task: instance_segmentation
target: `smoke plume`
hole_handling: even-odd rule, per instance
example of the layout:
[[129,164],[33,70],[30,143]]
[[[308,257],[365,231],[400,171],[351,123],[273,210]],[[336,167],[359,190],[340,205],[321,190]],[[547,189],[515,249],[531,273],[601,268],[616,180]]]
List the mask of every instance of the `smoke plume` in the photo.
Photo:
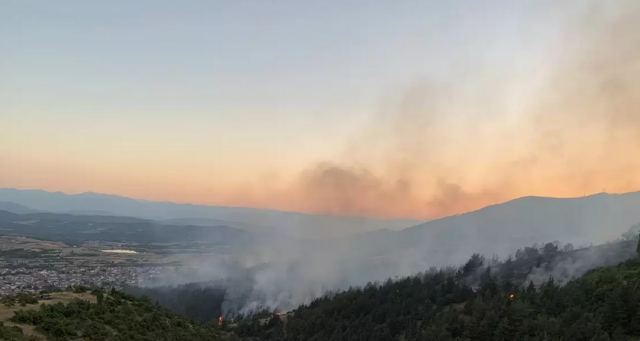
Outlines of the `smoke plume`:
[[469,60],[446,81],[424,77],[387,97],[370,123],[349,142],[339,157],[310,165],[302,171],[293,191],[301,209],[336,214],[359,214],[381,216],[410,216],[430,218],[457,213],[523,195],[577,196],[604,190],[622,192],[640,188],[640,159],[633,157],[640,146],[640,4],[632,1],[592,3],[566,15],[564,31],[557,34],[557,41],[551,42],[540,58],[525,65],[497,67]]
[[[640,188],[640,81],[640,2],[594,2],[566,15],[565,29],[538,60],[519,69],[493,67],[470,61],[471,66],[462,67],[446,81],[424,77],[385,99],[374,119],[348,143],[339,157],[310,164],[291,185],[295,205],[300,209],[337,214],[356,214],[380,216],[410,216],[431,218],[476,208],[522,195],[543,195],[578,196],[603,190],[619,192]],[[356,238],[317,242],[276,237],[235,250],[236,260],[248,289],[230,293],[231,297],[243,297],[242,304],[226,303],[230,310],[247,311],[262,306],[289,308],[308,301],[324,292],[395,276],[409,275],[436,265],[459,264],[475,252],[504,257],[506,252],[536,242],[559,240],[563,242],[605,241],[616,215],[628,214],[615,227],[636,223],[637,201],[616,212],[593,212],[609,205],[608,198],[596,196],[593,200],[601,206],[579,206],[577,199],[561,206],[539,203],[559,224],[554,227],[543,225],[547,217],[542,215],[520,222],[536,200],[514,203],[504,215],[490,215],[485,211],[473,216],[451,218],[452,227],[444,223],[432,231],[410,230],[403,234],[381,231]],[[532,280],[565,273],[567,278],[583,272],[603,259],[620,260],[627,256],[610,255],[608,249],[575,254],[581,259],[572,258],[531,275]],[[211,268],[205,262],[193,264],[202,272],[198,278],[237,278],[227,266]],[[577,207],[573,214],[585,217],[567,216],[568,209]],[[495,226],[495,220],[502,222],[505,226]],[[520,223],[521,230],[510,229]]]

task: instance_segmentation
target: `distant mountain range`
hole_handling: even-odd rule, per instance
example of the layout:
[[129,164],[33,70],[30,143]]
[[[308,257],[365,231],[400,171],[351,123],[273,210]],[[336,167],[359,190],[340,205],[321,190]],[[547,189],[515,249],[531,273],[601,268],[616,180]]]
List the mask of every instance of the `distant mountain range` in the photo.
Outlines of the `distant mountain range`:
[[[144,223],[177,226],[225,226],[256,233],[283,233],[296,238],[304,239],[317,237],[332,238],[343,245],[343,250],[358,251],[358,256],[405,260],[409,254],[419,267],[426,262],[434,264],[450,263],[455,264],[465,260],[473,252],[503,256],[513,253],[518,247],[557,240],[564,243],[572,243],[579,246],[615,240],[632,226],[640,223],[640,192],[621,194],[611,194],[603,193],[577,198],[524,197],[468,213],[448,217],[416,225],[404,220],[381,220],[365,218],[328,216],[259,209],[181,204],[140,200],[117,196],[93,193],[73,194],[55,193],[37,190],[0,189],[0,209],[23,214],[38,211],[81,214],[129,216],[156,220]],[[404,229],[399,228],[413,225]]]
[[640,192],[622,194],[611,194],[603,193],[577,198],[524,197],[464,214],[452,216],[428,222],[398,231],[379,231],[365,234],[355,241],[366,246],[377,254],[394,254],[393,258],[402,253],[429,260],[433,264],[455,264],[463,261],[472,253],[476,252],[488,255],[507,256],[522,246],[555,241],[583,246],[611,241],[617,239],[634,225],[640,224]]
[[134,199],[120,196],[88,192],[79,194],[69,194],[39,190],[6,189],[0,189],[0,201],[4,201],[4,209],[1,203],[0,208],[17,213],[27,213],[26,209],[52,212],[97,215],[112,215],[129,216],[168,222],[170,224],[210,226],[224,225],[237,227],[256,232],[276,232],[300,238],[328,238],[381,229],[390,229],[395,230],[413,225],[418,222],[414,220],[389,220],[360,217],[345,217],[251,208],[185,204]]
[[6,211],[19,214],[30,213],[38,212],[37,211],[26,206],[15,203],[14,202],[0,201],[0,210]]
[[0,236],[22,236],[39,239],[64,242],[70,245],[78,245],[83,243],[96,241],[135,244],[177,244],[228,245],[238,245],[243,242],[251,242],[256,235],[252,235],[246,231],[222,225],[216,226],[170,225],[159,224],[153,221],[138,218],[115,216],[72,215],[68,214],[43,212],[37,213],[13,213],[8,211],[0,210]]
[[[74,245],[92,241],[111,241],[143,245],[180,244],[182,249],[191,246],[210,251],[210,255],[190,260],[189,267],[202,270],[192,274],[180,272],[168,278],[175,284],[232,278],[239,279],[251,294],[246,304],[293,307],[328,290],[337,290],[374,281],[419,273],[433,266],[463,264],[474,252],[504,259],[525,246],[556,241],[560,244],[572,243],[576,247],[605,243],[619,238],[624,233],[640,223],[640,192],[621,194],[598,194],[577,198],[526,197],[463,214],[448,217],[397,230],[402,222],[359,218],[347,218],[246,208],[231,208],[155,202],[91,193],[72,195],[57,193],[3,189],[0,195],[0,235],[24,235],[36,238],[63,241]],[[590,268],[595,259],[584,257],[563,265],[563,273],[575,273],[576,269]],[[308,238],[322,235],[326,240]],[[244,295],[244,291],[232,294]]]

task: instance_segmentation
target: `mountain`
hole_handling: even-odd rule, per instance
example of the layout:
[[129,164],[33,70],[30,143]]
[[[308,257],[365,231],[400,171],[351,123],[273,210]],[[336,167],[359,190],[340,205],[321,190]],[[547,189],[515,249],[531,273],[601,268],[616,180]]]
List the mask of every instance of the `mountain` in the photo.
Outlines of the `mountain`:
[[359,232],[370,231],[384,228],[397,229],[415,224],[416,220],[389,220],[360,217],[348,217],[311,214],[252,208],[183,204],[135,199],[119,196],[95,193],[67,194],[59,192],[50,192],[39,190],[6,189],[0,189],[0,200],[8,201],[43,211],[60,212],[109,212],[114,215],[132,216],[157,220],[187,219],[206,226],[224,221],[228,226],[242,225],[242,228],[263,232],[278,232],[298,237],[325,238],[336,237]]
[[319,298],[286,313],[263,312],[229,327],[241,336],[264,340],[566,340],[579,341],[610,340],[636,340],[640,338],[640,275],[640,261],[635,253],[636,241],[629,241],[603,247],[610,249],[617,245],[632,258],[623,263],[595,269],[562,286],[552,279],[547,279],[538,285],[517,279],[518,274],[526,274],[560,261],[556,258],[580,258],[594,250],[584,250],[565,252],[546,247],[530,255],[522,254],[517,260],[497,264],[488,262],[481,256],[473,256],[463,267],[433,270],[421,274],[347,290]]
[[[399,231],[380,230],[328,241],[262,241],[243,251],[242,255],[259,255],[264,265],[242,272],[241,276],[226,273],[226,278],[244,278],[248,290],[234,293],[234,297],[249,297],[237,306],[238,311],[250,311],[253,307],[263,305],[272,308],[290,309],[330,290],[339,290],[389,278],[403,277],[424,271],[433,266],[453,266],[464,262],[474,253],[505,259],[516,254],[518,249],[524,245],[545,245],[550,242],[572,243],[567,248],[579,248],[593,243],[598,244],[619,238],[625,232],[640,222],[640,193],[623,194],[599,194],[581,198],[564,199],[529,197],[514,200],[475,211],[430,222]],[[560,273],[575,275],[589,268],[599,256],[589,255],[575,262],[570,261],[560,267]],[[196,278],[190,281],[205,281],[207,278]],[[235,291],[241,286],[233,286]]]
[[0,201],[0,210],[8,211],[9,212],[22,214],[23,213],[29,213],[38,212],[26,206],[22,205],[12,202],[4,201]]
[[351,240],[364,248],[365,244],[378,255],[386,254],[397,258],[399,253],[410,254],[417,259],[422,256],[423,264],[455,264],[461,262],[473,253],[480,253],[504,257],[514,252],[519,246],[552,241],[560,241],[580,246],[610,241],[618,238],[631,227],[640,223],[640,192],[621,194],[607,194],[603,193],[577,198],[560,198],[526,197],[491,206],[475,211],[432,221],[399,231],[379,231],[362,234],[359,239]]
[[1,235],[20,236],[63,242],[70,244],[78,244],[89,241],[118,242],[146,244],[151,243],[191,243],[229,245],[251,240],[252,236],[249,232],[224,225],[214,226],[191,226],[159,224],[155,221],[132,217],[76,215],[46,212],[19,214],[0,210],[0,221]]
[[[398,231],[387,229],[359,233],[327,240],[287,237],[274,233],[258,233],[246,231],[274,231],[274,226],[265,223],[275,216],[288,228],[296,228],[308,235],[324,231],[314,218],[328,225],[335,218],[264,210],[200,206],[150,202],[95,194],[69,195],[34,191],[0,190],[1,195],[11,194],[11,201],[42,210],[102,210],[139,217],[150,216],[164,218],[161,222],[148,220],[118,224],[107,221],[100,224],[106,228],[98,230],[88,223],[66,222],[64,218],[52,223],[40,222],[38,226],[2,224],[13,234],[27,231],[37,238],[61,240],[70,234],[81,241],[98,237],[102,240],[126,240],[138,242],[193,241],[204,235],[213,242],[236,246],[228,258],[201,259],[191,267],[224,269],[223,273],[209,271],[168,277],[181,279],[178,284],[242,277],[250,295],[236,307],[242,312],[260,305],[288,309],[321,295],[328,290],[338,290],[398,276],[407,276],[423,271],[431,266],[459,265],[475,253],[504,258],[515,254],[520,246],[559,241],[579,247],[615,240],[640,221],[640,193],[612,194],[603,193],[579,198],[559,198],[525,197],[471,212],[428,222]],[[233,212],[248,212],[249,222],[230,219]],[[220,217],[197,218],[197,214],[212,215],[217,212],[223,212]],[[41,220],[47,215],[40,213],[39,218],[21,217],[20,221]],[[286,224],[287,217],[310,223]],[[251,263],[239,263],[236,259],[252,259]],[[257,217],[263,217],[262,225],[255,222]],[[26,200],[34,196],[40,200]],[[80,233],[84,229],[94,233]]]

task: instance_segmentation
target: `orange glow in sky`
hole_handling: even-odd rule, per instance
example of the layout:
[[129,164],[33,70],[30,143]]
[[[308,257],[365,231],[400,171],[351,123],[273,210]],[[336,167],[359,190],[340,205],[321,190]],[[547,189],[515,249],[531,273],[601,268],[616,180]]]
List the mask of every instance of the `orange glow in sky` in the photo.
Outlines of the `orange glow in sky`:
[[[95,191],[156,200],[277,209],[334,214],[428,219],[458,213],[526,195],[572,197],[604,191],[623,192],[640,190],[640,24],[638,2],[585,3],[485,5],[440,2],[393,7],[381,4],[365,9],[348,5],[307,9],[288,3],[286,14],[279,8],[241,7],[229,4],[188,6],[179,10],[154,5],[143,24],[135,13],[145,6],[132,4],[121,13],[84,2],[64,11],[52,4],[40,12],[17,2],[0,17],[0,41],[8,42],[0,62],[0,187],[33,188],[71,192]],[[280,16],[292,13],[307,20],[289,22]],[[235,21],[218,17],[232,13]]]

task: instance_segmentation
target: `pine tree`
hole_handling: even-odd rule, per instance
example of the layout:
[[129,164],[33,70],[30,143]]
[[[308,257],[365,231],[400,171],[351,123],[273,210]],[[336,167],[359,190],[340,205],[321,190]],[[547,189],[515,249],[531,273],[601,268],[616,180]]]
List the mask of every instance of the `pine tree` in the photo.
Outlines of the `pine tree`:
[[513,327],[510,323],[508,319],[509,318],[504,317],[499,323],[496,329],[494,339],[500,341],[507,341],[514,340],[515,332]]

